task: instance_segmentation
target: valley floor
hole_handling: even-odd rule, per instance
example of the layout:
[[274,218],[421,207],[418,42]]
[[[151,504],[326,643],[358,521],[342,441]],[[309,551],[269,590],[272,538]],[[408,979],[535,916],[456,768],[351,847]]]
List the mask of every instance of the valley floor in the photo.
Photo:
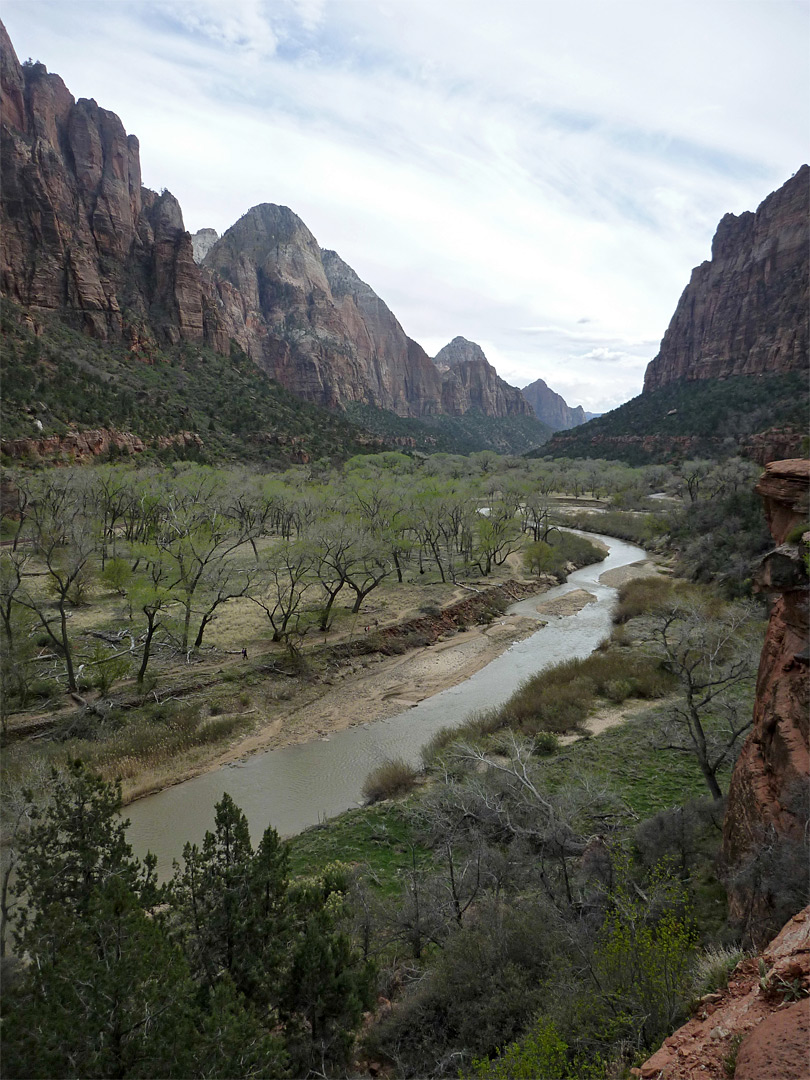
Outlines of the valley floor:
[[181,759],[167,762],[151,775],[142,773],[134,783],[125,784],[123,792],[125,803],[200,774],[243,759],[256,752],[307,742],[353,726],[386,719],[400,713],[424,699],[463,682],[492,661],[511,645],[532,633],[540,624],[535,620],[521,616],[503,615],[488,626],[474,626],[434,645],[417,648],[399,656],[383,657],[379,654],[349,661],[318,683],[305,685],[292,694],[288,702],[279,704],[265,722],[260,722],[248,733],[212,758],[191,764]]

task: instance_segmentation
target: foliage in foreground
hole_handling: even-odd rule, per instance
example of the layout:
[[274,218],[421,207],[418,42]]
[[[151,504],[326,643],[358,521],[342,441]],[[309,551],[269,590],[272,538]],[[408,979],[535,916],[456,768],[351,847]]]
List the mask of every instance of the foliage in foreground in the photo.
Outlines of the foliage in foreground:
[[66,777],[54,777],[54,800],[46,809],[31,809],[32,826],[21,841],[19,883],[26,891],[16,933],[17,952],[26,962],[16,966],[13,983],[3,996],[4,1076],[226,1077],[299,1076],[344,1067],[363,1008],[369,1005],[372,969],[357,956],[342,928],[347,884],[339,867],[296,884],[289,881],[287,849],[269,827],[254,852],[245,816],[226,794],[217,806],[215,831],[207,833],[201,848],[189,845],[168,889],[158,889],[152,860],[140,863],[125,840],[118,790],[86,773],[78,762]]

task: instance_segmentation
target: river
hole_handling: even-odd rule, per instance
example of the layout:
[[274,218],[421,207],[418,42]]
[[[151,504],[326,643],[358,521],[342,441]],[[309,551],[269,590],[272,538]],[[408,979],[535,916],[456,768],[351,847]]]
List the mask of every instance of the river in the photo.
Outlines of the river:
[[537,596],[513,604],[507,611],[540,619],[535,606],[576,589],[586,589],[598,598],[574,615],[545,617],[547,624],[514,645],[466,681],[437,694],[387,720],[360,725],[332,734],[329,738],[258,753],[244,761],[216,769],[130,804],[125,811],[131,822],[127,835],[137,855],[151,851],[157,856],[159,875],[165,880],[187,841],[201,843],[206,830],[213,828],[214,805],[226,790],[247,815],[255,843],[269,823],[283,836],[290,836],[360,803],[362,785],[369,772],[387,759],[399,757],[418,765],[422,746],[441,728],[461,724],[470,712],[503,703],[524,679],[547,666],[569,659],[586,657],[610,631],[612,605],[617,590],[598,581],[603,573],[647,558],[643,549],[611,537],[597,536],[611,549],[605,560],[572,573],[566,583]]

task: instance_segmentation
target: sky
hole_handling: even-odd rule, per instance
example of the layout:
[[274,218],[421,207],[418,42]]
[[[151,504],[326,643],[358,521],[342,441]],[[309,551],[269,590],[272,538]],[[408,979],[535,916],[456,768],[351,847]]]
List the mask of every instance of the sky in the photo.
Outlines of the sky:
[[457,334],[479,343],[502,377],[520,387],[541,377],[571,404],[602,412],[636,395],[694,266],[710,257],[712,236],[722,215],[752,210],[807,160],[810,146],[810,0],[192,0],[3,0],[2,16],[20,60],[36,59],[61,76],[75,97],[93,97],[139,138],[144,185],[177,196],[189,231],[211,226],[221,234],[252,206],[265,201],[290,206],[324,247],[336,250],[393,310],[406,332],[433,355]]

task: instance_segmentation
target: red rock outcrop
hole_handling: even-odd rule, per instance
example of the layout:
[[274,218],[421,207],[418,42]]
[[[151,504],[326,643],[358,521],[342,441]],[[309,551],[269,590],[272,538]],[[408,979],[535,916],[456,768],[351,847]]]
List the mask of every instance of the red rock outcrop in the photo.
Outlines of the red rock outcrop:
[[[79,432],[73,432],[60,436],[49,436],[38,439],[24,438],[1,441],[0,446],[2,453],[15,460],[33,459],[60,462],[81,463],[113,450],[126,455],[141,454],[148,446],[140,437],[130,433],[106,429],[96,429]],[[198,434],[190,432],[180,432],[172,435],[159,436],[148,444],[160,449],[175,447],[203,447],[203,442]]]
[[676,379],[699,379],[801,370],[808,368],[810,291],[810,168],[805,164],[780,189],[768,196],[754,213],[728,214],[721,220],[712,243],[712,259],[695,268],[662,341],[658,355],[647,367],[643,390],[648,393]]
[[586,414],[582,406],[570,407],[562,396],[550,389],[543,379],[538,379],[521,389],[521,393],[531,406],[538,419],[545,423],[555,431],[565,430],[579,426],[585,423],[587,419]]
[[810,906],[792,918],[759,957],[742,961],[733,972],[726,989],[703,999],[694,1017],[665,1041],[659,1051],[632,1073],[644,1080],[728,1080],[736,1051],[735,1080],[807,1080],[810,1045],[810,1001],[806,996],[810,991],[810,910]]
[[526,415],[535,415],[532,407],[519,390],[503,381],[489,362],[480,346],[458,335],[434,357],[434,363],[442,375],[441,410],[450,415],[461,416],[473,409],[485,415],[499,417]]
[[768,524],[777,547],[765,556],[756,577],[757,587],[774,598],[758,673],[752,730],[744,745],[731,778],[724,828],[722,861],[729,881],[730,915],[743,923],[750,936],[755,938],[784,881],[754,883],[751,876],[739,873],[763,847],[772,847],[775,841],[792,841],[801,846],[807,819],[807,785],[810,778],[808,644],[810,584],[800,543],[786,543],[795,527],[807,523],[810,510],[810,460],[796,459],[770,463],[755,489],[763,497]]

